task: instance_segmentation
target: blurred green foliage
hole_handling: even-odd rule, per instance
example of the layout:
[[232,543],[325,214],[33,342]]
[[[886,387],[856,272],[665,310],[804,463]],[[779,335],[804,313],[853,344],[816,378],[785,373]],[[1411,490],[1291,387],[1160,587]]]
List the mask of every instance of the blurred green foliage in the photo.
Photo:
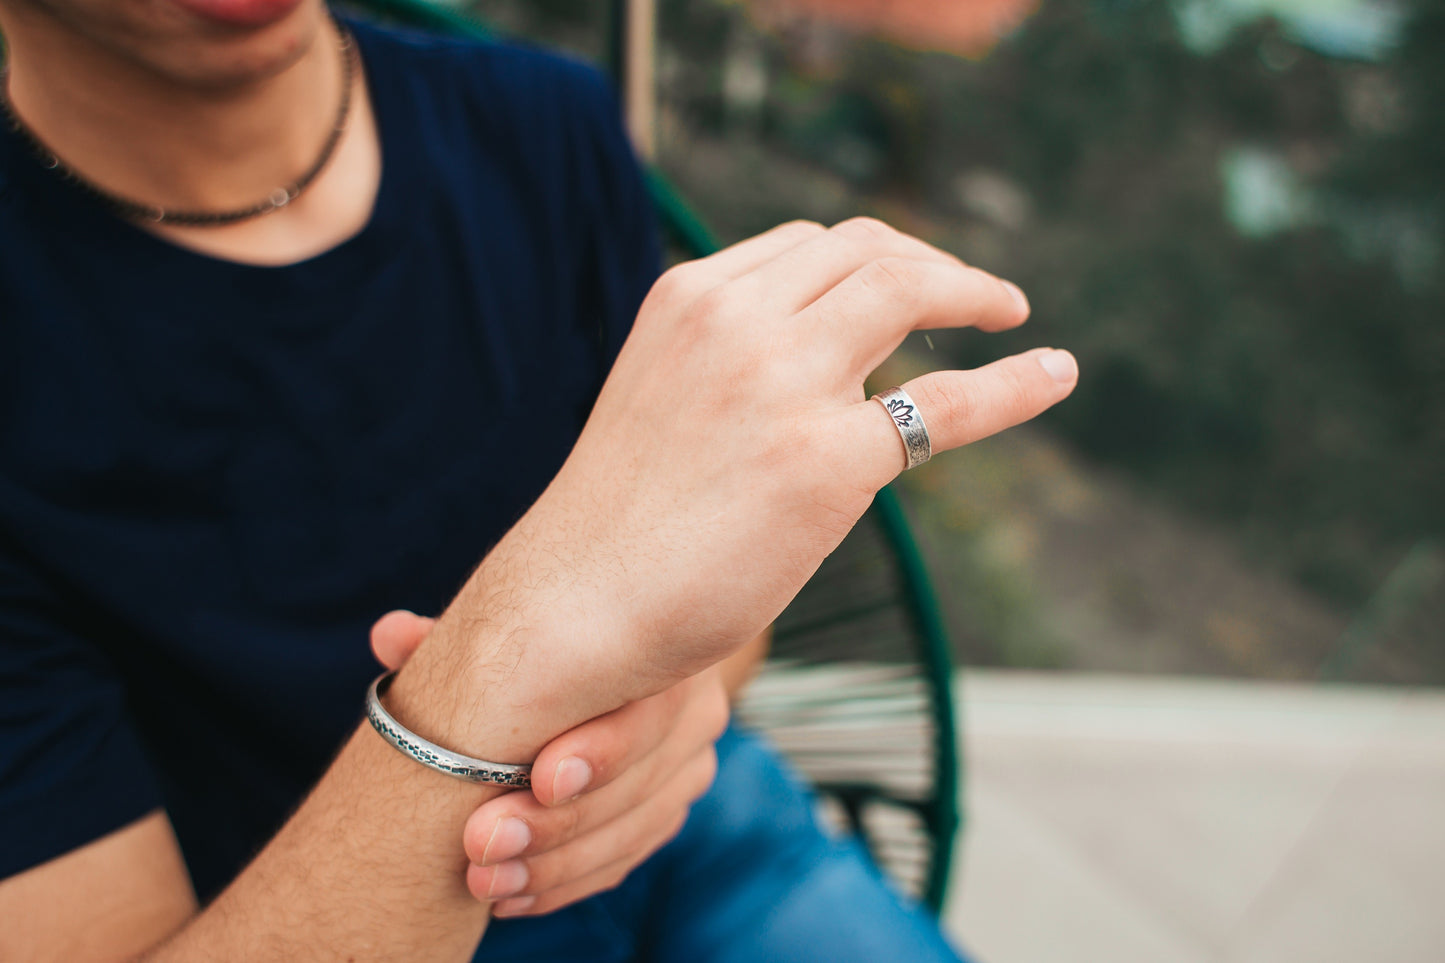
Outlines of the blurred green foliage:
[[[1445,467],[1444,290],[1439,277],[1442,220],[1438,105],[1445,83],[1438,11],[1419,17],[1397,57],[1382,65],[1348,64],[1295,48],[1281,70],[1261,54],[1290,44],[1273,22],[1238,31],[1218,53],[1201,58],[1183,47],[1164,6],[1115,4],[1107,13],[1084,3],[1049,3],[1022,35],[980,65],[961,65],[957,109],[941,112],[959,149],[1017,179],[1036,201],[1038,223],[1012,268],[1061,342],[1076,349],[1087,374],[1075,399],[1050,421],[1089,454],[1121,465],[1215,517],[1240,525],[1278,554],[1310,585],[1351,605],[1363,602],[1398,555],[1425,534],[1441,532]],[[1266,146],[1297,161],[1323,212],[1318,218],[1266,237],[1244,237],[1226,219],[1218,172],[1229,148],[1241,143]],[[1343,108],[1347,85],[1378,78],[1401,100],[1399,128],[1379,134],[1355,128]],[[1434,263],[1423,273],[1399,263],[1391,246],[1368,241],[1396,224],[1426,236]]]
[[[827,165],[845,131],[878,145],[880,168],[855,177],[862,192],[935,212],[938,237],[968,255],[970,214],[950,195],[960,172],[991,170],[1028,201],[1027,223],[1006,225],[987,265],[1020,281],[1033,298],[1036,322],[1004,348],[1020,348],[1046,337],[1079,353],[1085,374],[1076,396],[1046,421],[1092,457],[1120,465],[1200,511],[1234,525],[1316,589],[1348,605],[1362,604],[1406,549],[1445,526],[1445,288],[1440,279],[1445,161],[1439,106],[1445,91],[1445,13],[1437,6],[1415,12],[1398,50],[1379,63],[1338,60],[1299,46],[1271,19],[1236,30],[1219,50],[1203,56],[1186,47],[1168,4],[1048,0],[1020,32],[981,61],[905,52],[874,41],[850,44],[824,78],[791,78],[786,44],[776,43],[778,82],[765,137]],[[1312,215],[1263,237],[1245,235],[1227,218],[1222,168],[1240,145],[1282,156],[1312,199]],[[668,33],[693,64],[726,62],[729,32],[716,21],[729,9],[690,2],[686,19],[698,28]],[[682,108],[701,122],[726,120],[713,82]],[[825,103],[798,119],[799,88],[826,89]],[[977,362],[1001,349],[974,339],[960,361]],[[727,197],[701,197],[708,210],[730,211]]]
[[[1245,550],[1347,612],[1362,612],[1413,548],[1439,543],[1445,532],[1445,170],[1445,3],[1425,0],[1406,8],[1398,44],[1351,59],[1314,50],[1287,24],[1265,17],[1239,24],[1207,51],[1186,43],[1177,6],[1158,0],[1046,0],[1021,29],[980,59],[916,52],[812,24],[764,17],[724,0],[663,0],[662,41],[663,162],[726,237],[742,237],[786,217],[876,212],[1020,283],[1033,299],[1034,321],[1018,334],[947,341],[946,348],[964,366],[1044,342],[1073,349],[1084,371],[1077,395],[1041,421],[1075,448],[1229,533]],[[552,0],[546,11],[493,2],[531,32],[572,39],[606,34],[596,7]],[[1445,678],[1445,631],[1419,618],[1412,648],[1422,678]],[[709,153],[736,153],[748,177],[724,177]]]

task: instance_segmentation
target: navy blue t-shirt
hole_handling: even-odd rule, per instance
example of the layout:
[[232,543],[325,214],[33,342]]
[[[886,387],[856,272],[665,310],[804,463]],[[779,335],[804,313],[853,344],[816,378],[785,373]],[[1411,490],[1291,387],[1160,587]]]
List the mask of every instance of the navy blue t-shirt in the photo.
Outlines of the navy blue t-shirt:
[[367,648],[370,623],[392,607],[438,612],[483,554],[535,499],[565,458],[660,262],[651,209],[606,84],[587,66],[519,47],[408,36],[355,24],[380,133],[384,169],[373,215],[359,235],[316,257],[285,267],[244,266],[179,248],[115,217],[40,165],[8,129],[0,133],[0,827],[0,879],[61,854],[164,806],[172,818],[200,897],[213,896],[280,825],[357,722],[365,687],[378,670]]

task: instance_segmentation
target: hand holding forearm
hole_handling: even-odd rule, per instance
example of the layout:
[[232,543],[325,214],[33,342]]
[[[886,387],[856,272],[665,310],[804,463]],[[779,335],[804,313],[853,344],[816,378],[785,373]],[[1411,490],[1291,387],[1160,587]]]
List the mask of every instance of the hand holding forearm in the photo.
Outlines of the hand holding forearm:
[[[714,746],[730,714],[721,667],[715,667],[657,694],[576,727],[549,741],[532,766],[532,789],[512,791],[483,804],[468,819],[458,846],[468,856],[467,884],[474,897],[492,903],[496,916],[545,914],[612,887],[677,833],[693,804],[709,786],[717,765]],[[397,610],[381,618],[372,629],[372,649],[387,668],[398,669],[409,659],[434,626],[432,619]]]

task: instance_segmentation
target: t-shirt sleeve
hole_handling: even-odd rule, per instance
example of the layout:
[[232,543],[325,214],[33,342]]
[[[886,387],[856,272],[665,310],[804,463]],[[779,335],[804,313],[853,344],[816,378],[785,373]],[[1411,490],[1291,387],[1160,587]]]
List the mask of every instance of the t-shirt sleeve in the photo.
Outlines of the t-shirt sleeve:
[[646,179],[624,127],[617,100],[608,81],[594,69],[577,66],[574,74],[570,102],[576,133],[574,175],[579,181],[578,195],[587,207],[583,279],[579,288],[582,316],[595,316],[602,349],[602,371],[609,370],[627,336],[643,300],[662,270],[662,256],[657,217]]
[[132,822],[161,805],[160,794],[136,732],[128,718],[122,686],[104,652],[83,639],[78,618],[35,572],[23,565],[0,544],[0,827],[0,880],[66,853]]

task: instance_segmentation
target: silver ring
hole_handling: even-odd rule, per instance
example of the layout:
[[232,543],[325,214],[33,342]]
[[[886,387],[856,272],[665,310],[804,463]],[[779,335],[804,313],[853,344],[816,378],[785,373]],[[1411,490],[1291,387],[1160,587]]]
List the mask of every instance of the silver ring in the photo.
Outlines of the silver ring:
[[893,387],[872,396],[872,400],[878,401],[891,416],[903,442],[906,463],[905,470],[914,468],[927,462],[931,456],[931,442],[921,414],[913,400],[901,387]]

